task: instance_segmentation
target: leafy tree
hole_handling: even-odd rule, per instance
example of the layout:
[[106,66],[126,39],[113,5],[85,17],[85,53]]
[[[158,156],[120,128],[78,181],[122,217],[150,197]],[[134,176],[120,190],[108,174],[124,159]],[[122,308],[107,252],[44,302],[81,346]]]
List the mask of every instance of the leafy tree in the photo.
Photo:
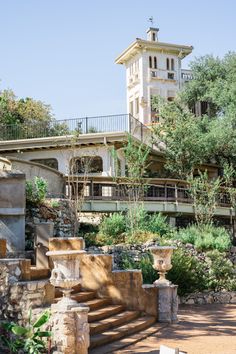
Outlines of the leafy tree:
[[216,208],[220,191],[221,184],[221,180],[222,179],[218,178],[214,180],[209,180],[206,170],[203,174],[199,170],[199,176],[195,178],[191,175],[188,179],[189,187],[189,192],[193,200],[194,211],[196,220],[199,225],[206,225],[211,223],[213,218],[214,213]]
[[184,179],[193,172],[196,166],[204,162],[208,155],[208,147],[205,142],[205,136],[203,132],[206,126],[206,122],[195,119],[194,115],[189,111],[188,107],[179,100],[172,102],[166,102],[158,97],[152,97],[152,106],[160,111],[161,123],[153,129],[156,137],[156,142],[161,150],[165,153],[166,162],[165,163],[165,167],[170,176]]
[[[155,129],[156,139],[161,149],[164,150],[167,158],[165,167],[171,176],[175,176],[180,178],[184,178],[192,173],[199,164],[211,162],[215,163],[221,166],[226,162],[236,168],[236,61],[236,53],[228,53],[223,59],[215,58],[209,55],[195,60],[191,65],[194,79],[186,84],[183,90],[174,102],[166,102],[156,97],[153,98],[152,103],[153,108],[159,111],[161,122],[159,126]],[[197,101],[207,101],[209,105],[208,113],[202,117],[196,117],[191,113],[194,106]]]
[[18,99],[12,90],[4,90],[0,92],[0,121],[1,129],[0,138],[5,139],[13,139],[28,138],[48,136],[64,135],[69,133],[67,125],[58,123],[53,116],[51,111],[51,107],[40,101],[28,97],[24,98]]
[[191,63],[191,70],[192,70],[194,79],[188,83],[183,91],[182,96],[183,99],[192,109],[196,101],[207,101],[209,104],[209,110],[208,115],[212,117],[220,116],[224,115],[235,114],[236,108],[236,53],[228,53],[225,57],[221,59],[217,57],[216,58],[211,55],[202,56]]
[[[128,218],[130,226],[131,235],[134,235],[140,220],[140,200],[144,200],[142,198],[147,187],[147,183],[144,179],[148,166],[148,158],[150,151],[150,147],[143,143],[139,144],[135,141],[131,135],[129,135],[127,143],[125,143],[123,148],[126,165],[126,177],[121,180],[125,195],[127,195],[129,200],[128,207]],[[114,158],[116,174],[118,173],[118,157],[115,149],[113,148],[111,152]],[[116,182],[120,183],[120,178],[116,175],[115,178]]]

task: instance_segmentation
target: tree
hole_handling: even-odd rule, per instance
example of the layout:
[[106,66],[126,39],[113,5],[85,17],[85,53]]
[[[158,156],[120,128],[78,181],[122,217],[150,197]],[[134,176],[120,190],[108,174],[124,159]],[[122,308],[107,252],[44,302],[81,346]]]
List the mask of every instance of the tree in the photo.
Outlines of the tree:
[[128,201],[129,201],[127,210],[128,212],[128,219],[131,233],[132,237],[136,229],[136,225],[138,225],[140,216],[143,211],[143,207],[140,209],[140,202],[143,198],[146,188],[148,188],[147,183],[144,179],[148,166],[148,158],[150,151],[150,147],[144,143],[140,144],[135,141],[131,135],[129,135],[127,143],[125,143],[123,148],[126,165],[126,178],[120,178],[117,174],[118,170],[117,165],[118,158],[114,147],[112,150],[112,154],[114,159],[116,172],[115,181],[118,183],[122,182],[122,187],[126,196],[128,196]]
[[[174,102],[167,102],[155,96],[152,100],[152,107],[160,112],[161,124],[155,129],[156,139],[160,149],[164,151],[166,156],[166,162],[165,166],[170,175],[183,178],[191,174],[198,165],[204,163],[214,163],[221,166],[226,162],[236,168],[236,57],[236,53],[229,53],[222,59],[207,56],[197,59],[190,65],[193,72],[193,80],[187,83],[183,90]],[[192,113],[192,109],[197,101],[207,101],[209,104],[209,109],[206,115],[199,117],[195,117]]]
[[173,102],[166,102],[158,97],[152,97],[152,104],[153,108],[158,109],[161,119],[160,124],[154,128],[156,143],[161,151],[165,154],[165,169],[169,172],[169,176],[185,179],[189,175],[191,174],[198,165],[206,161],[208,154],[208,147],[205,141],[205,136],[203,133],[204,127],[206,123],[200,120],[195,119],[194,115],[190,112],[188,108],[180,99]]
[[67,125],[64,123],[58,123],[53,116],[50,106],[40,101],[28,97],[19,99],[17,98],[12,90],[4,90],[0,92],[0,115],[1,135],[2,139],[12,139],[29,138],[62,135],[66,135],[69,131]]
[[236,172],[233,166],[229,164],[225,163],[224,165],[223,172],[224,170],[223,178],[224,182],[225,190],[229,198],[229,200],[231,204],[232,209],[234,212],[234,218],[232,212],[231,216],[231,222],[233,238],[233,244],[236,245],[236,189],[234,183],[234,182],[236,178]]
[[199,58],[192,62],[190,66],[193,74],[193,80],[186,85],[181,95],[182,99],[186,102],[191,109],[197,101],[207,101],[209,104],[209,110],[208,115],[211,117],[226,115],[235,115],[236,109],[236,53],[228,53],[221,59],[217,57],[216,58],[211,55],[207,55]]
[[206,170],[203,174],[199,170],[199,176],[195,178],[191,175],[188,179],[189,187],[189,192],[193,200],[193,204],[194,208],[195,218],[198,225],[207,225],[211,223],[213,218],[214,213],[218,202],[218,198],[220,194],[221,183],[222,183],[221,179],[219,178],[213,180],[209,180]]

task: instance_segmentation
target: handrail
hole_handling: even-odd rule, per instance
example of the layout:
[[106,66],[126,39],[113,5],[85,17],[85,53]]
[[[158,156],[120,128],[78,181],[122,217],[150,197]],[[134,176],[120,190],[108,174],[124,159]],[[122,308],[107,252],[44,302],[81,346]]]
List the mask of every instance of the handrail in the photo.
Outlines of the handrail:
[[[185,186],[180,186],[175,182],[179,180],[172,180],[172,186],[170,180],[164,181],[169,183],[157,184],[150,178],[148,183],[141,185],[137,183],[137,185],[124,179],[123,182],[118,183],[110,178],[107,178],[107,181],[99,181],[96,177],[85,180],[75,178],[73,179],[67,178],[67,185],[70,190],[70,194],[74,195],[75,191],[85,191],[84,198],[87,200],[128,200],[133,197],[133,193],[140,192],[140,200],[149,201],[160,201],[165,202],[184,203],[191,204],[193,201],[190,195],[187,182],[185,181],[180,181],[185,183]],[[231,206],[229,197],[226,190],[224,194],[220,194],[218,198],[218,205],[230,207]],[[85,186],[87,188],[78,188],[78,185]],[[154,183],[150,183],[151,180]]]
[[36,120],[32,123],[4,124],[0,124],[0,140],[4,141],[13,140],[27,139],[51,137],[61,136],[73,134],[88,134],[110,132],[126,132],[131,134],[143,141],[145,131],[151,134],[151,130],[143,125],[140,121],[135,118],[130,114],[118,114],[114,115],[97,116],[76,118],[61,120],[54,120],[34,123],[38,120]]

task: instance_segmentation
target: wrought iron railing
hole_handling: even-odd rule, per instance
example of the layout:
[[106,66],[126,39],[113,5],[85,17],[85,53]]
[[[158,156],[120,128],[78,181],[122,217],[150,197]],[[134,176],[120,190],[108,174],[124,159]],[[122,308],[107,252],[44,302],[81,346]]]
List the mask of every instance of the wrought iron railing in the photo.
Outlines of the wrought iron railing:
[[132,134],[143,141],[144,137],[151,132],[149,128],[145,127],[142,123],[129,114],[121,114],[117,115],[111,115],[91,117],[86,117],[63,120],[56,120],[49,122],[40,122],[32,124],[24,124],[0,125],[0,140],[5,141],[12,140],[39,138],[62,136],[77,134],[102,133],[109,132],[127,132]]

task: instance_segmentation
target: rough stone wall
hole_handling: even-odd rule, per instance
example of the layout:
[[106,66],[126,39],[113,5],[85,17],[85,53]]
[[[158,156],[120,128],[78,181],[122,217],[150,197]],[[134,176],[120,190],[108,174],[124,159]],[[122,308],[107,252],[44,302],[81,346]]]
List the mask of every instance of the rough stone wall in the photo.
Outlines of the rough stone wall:
[[20,266],[20,260],[0,260],[0,309],[1,307],[0,316],[0,320],[6,319],[19,321],[21,323],[27,322],[28,312],[30,308],[34,309],[35,308],[42,307],[51,302],[54,296],[53,289],[48,280],[26,281],[20,281],[22,273]]
[[211,291],[205,291],[207,292],[189,294],[189,295],[182,297],[179,298],[179,303],[182,304],[192,305],[195,304],[201,305],[208,304],[216,303],[225,304],[236,304],[236,291],[230,291],[232,292],[226,291],[217,292]]
[[42,222],[47,222],[49,221],[54,223],[54,237],[68,237],[73,236],[73,218],[70,211],[69,205],[67,200],[63,199],[47,199],[45,204],[35,207],[28,205],[26,209],[26,238],[31,245],[32,249],[32,244],[35,237],[35,224]]

